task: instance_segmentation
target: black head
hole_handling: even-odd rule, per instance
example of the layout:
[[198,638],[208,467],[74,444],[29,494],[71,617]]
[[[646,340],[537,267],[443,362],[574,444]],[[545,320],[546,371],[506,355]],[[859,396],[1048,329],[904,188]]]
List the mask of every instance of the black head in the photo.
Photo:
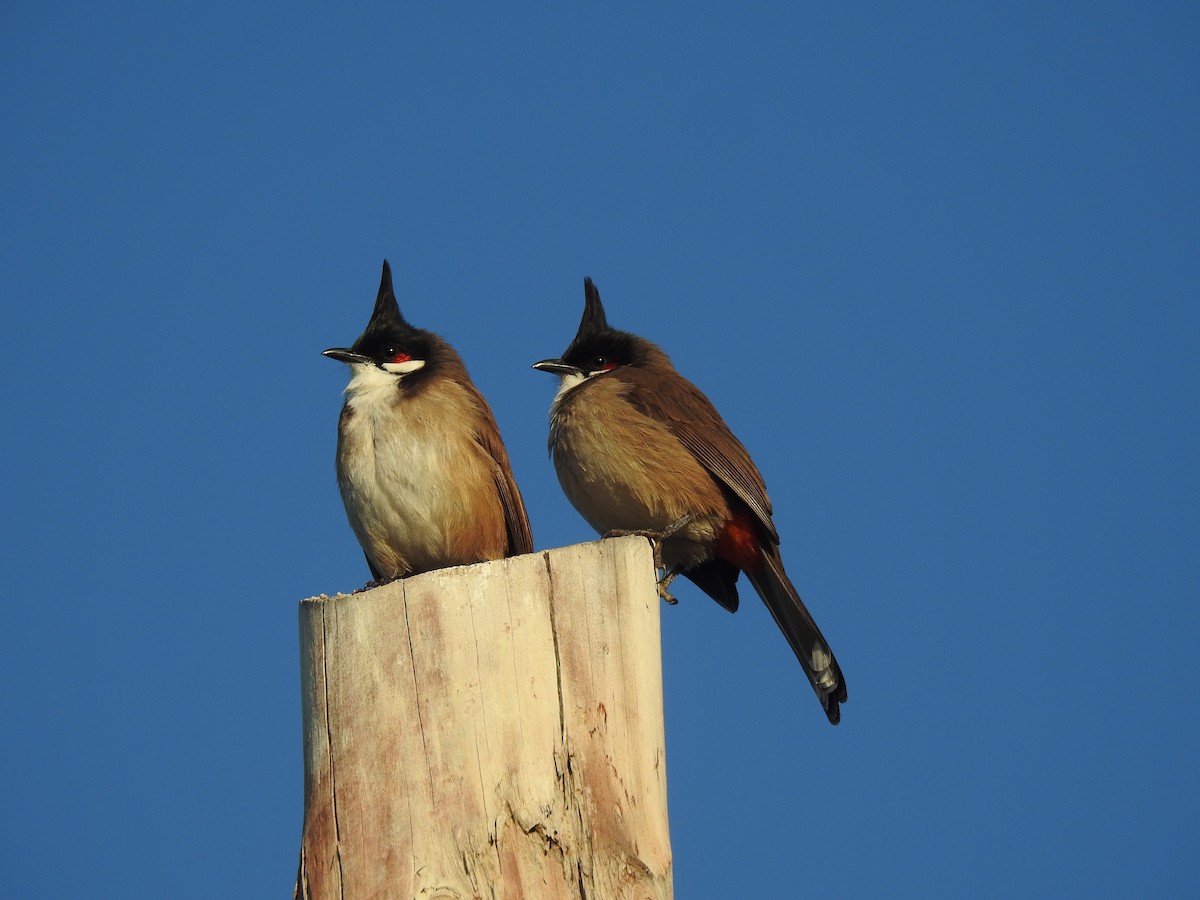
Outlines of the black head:
[[386,259],[383,263],[381,281],[372,315],[366,328],[351,348],[333,348],[323,351],[323,355],[350,364],[371,364],[391,374],[405,375],[422,368],[429,360],[431,352],[438,341],[431,333],[407,324],[400,311],[393,289],[390,267]]
[[662,353],[655,345],[630,333],[612,328],[608,325],[599,292],[590,278],[585,278],[585,308],[576,336],[560,358],[540,361],[533,368],[561,375],[581,375],[587,378],[624,366],[645,365],[654,355]]

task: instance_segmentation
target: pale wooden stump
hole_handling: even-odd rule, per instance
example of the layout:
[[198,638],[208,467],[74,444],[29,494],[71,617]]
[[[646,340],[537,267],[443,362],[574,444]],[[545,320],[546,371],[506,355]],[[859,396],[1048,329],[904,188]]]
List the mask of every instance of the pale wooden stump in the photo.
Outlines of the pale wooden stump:
[[671,898],[673,888],[666,796],[658,599],[650,547],[644,538],[626,537],[421,575],[352,596],[303,600],[300,609],[306,808],[296,896],[306,898],[590,898]]

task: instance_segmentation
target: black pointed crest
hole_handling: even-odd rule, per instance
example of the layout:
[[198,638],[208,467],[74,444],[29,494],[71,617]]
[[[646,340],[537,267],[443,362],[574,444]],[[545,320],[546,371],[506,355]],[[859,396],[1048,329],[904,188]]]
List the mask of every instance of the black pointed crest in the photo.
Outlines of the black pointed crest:
[[600,294],[590,277],[585,277],[584,281],[585,293],[585,307],[575,340],[587,334],[595,334],[609,329],[601,301]]
[[402,335],[409,334],[418,331],[406,321],[401,313],[393,289],[390,265],[384,260],[380,285],[374,309],[370,320],[366,328],[355,343],[353,349],[360,352],[366,352],[370,355],[376,344],[389,341]]
[[[544,362],[563,362],[588,375],[610,371],[614,366],[643,365],[651,355],[656,354],[669,364],[661,350],[651,343],[630,333],[613,328],[608,323],[598,290],[590,278],[585,278],[585,308],[577,333],[560,359]],[[547,367],[545,371],[558,371]]]
[[391,270],[386,258],[383,262],[381,280],[373,313],[367,329],[378,329],[389,326],[406,328],[410,327],[401,314],[393,288]]

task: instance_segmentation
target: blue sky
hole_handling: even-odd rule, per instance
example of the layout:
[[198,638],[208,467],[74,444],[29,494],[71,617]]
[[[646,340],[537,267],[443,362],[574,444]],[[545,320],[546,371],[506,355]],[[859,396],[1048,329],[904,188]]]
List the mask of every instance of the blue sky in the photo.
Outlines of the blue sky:
[[6,335],[6,611],[0,762],[7,774],[0,854],[12,896],[286,897],[295,877],[302,799],[296,601],[360,585],[368,575],[335,491],[332,450],[345,369],[318,354],[358,336],[387,256],[406,317],[455,343],[497,413],[541,550],[594,537],[561,495],[544,447],[553,380],[528,366],[565,348],[579,320],[583,275],[597,280],[612,324],[655,339],[711,398],[754,455],[772,493],[786,564],[841,660],[851,695],[838,729],[828,726],[785,643],[752,595],[733,618],[689,585],[663,617],[668,780],[677,896],[1185,896],[1200,889],[1196,633],[1200,630],[1200,429],[1197,418],[1200,275],[1200,18],[1192,4],[661,4],[357,5],[193,3],[35,4],[18,0],[0,14],[0,284]]

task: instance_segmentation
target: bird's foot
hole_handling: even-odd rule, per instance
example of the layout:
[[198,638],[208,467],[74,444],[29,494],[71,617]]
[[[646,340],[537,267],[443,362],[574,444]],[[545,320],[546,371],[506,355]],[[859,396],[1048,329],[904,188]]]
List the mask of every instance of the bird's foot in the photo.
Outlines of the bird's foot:
[[365,592],[390,583],[399,579],[403,576],[397,576],[390,578],[380,578],[369,581],[361,587],[351,593],[354,594]]
[[676,605],[678,601],[668,590],[669,585],[681,571],[680,567],[676,567],[665,574],[658,580],[656,585],[658,594],[663,601],[670,605]]
[[655,571],[664,573],[657,583],[659,596],[670,605],[675,605],[678,601],[667,590],[670,583],[682,571],[678,567],[668,572],[663,559],[663,542],[688,525],[695,518],[695,514],[686,514],[660,530],[648,529],[616,529],[606,532],[603,537],[641,536],[650,540],[652,548]]
[[695,518],[695,514],[686,514],[660,530],[648,529],[614,529],[606,532],[601,536],[605,538],[629,536],[639,536],[648,538],[653,545],[655,566],[658,570],[666,569],[662,559],[662,543],[686,526]]

